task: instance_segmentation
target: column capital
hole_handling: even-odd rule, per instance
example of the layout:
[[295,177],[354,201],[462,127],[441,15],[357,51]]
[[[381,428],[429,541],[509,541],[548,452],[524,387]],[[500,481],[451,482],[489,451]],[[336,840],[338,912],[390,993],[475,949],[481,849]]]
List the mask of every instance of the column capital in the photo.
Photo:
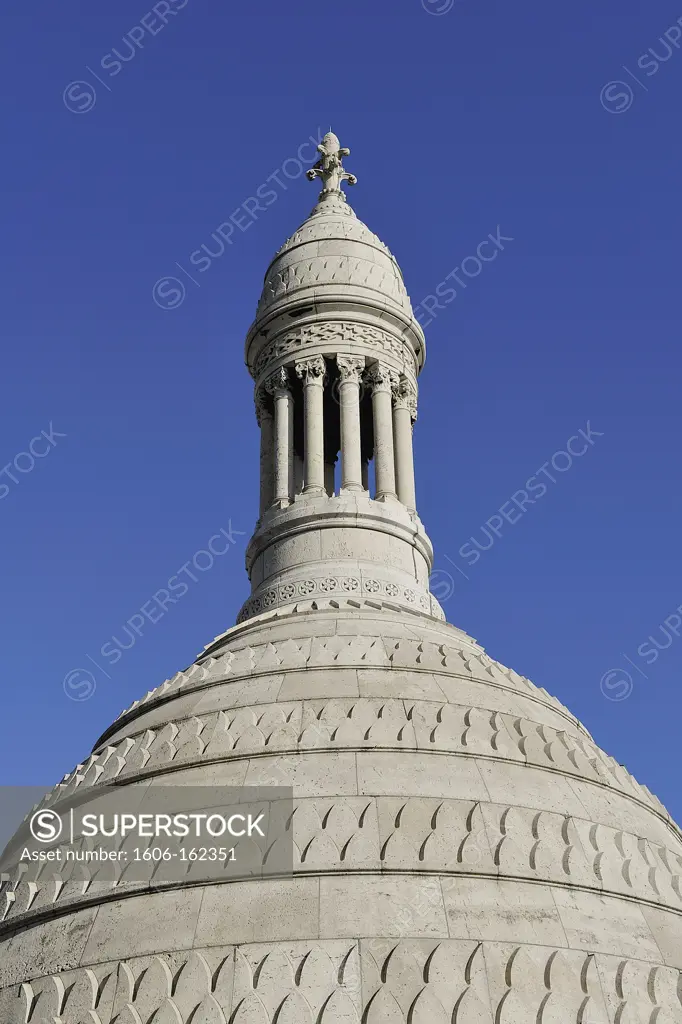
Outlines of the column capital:
[[412,420],[416,422],[417,416],[417,393],[416,389],[410,380],[405,377],[399,377],[392,388],[393,405],[395,409],[407,409],[410,413]]
[[390,394],[392,390],[399,382],[399,374],[382,363],[374,363],[368,370],[365,376],[365,380],[369,385],[373,394],[379,392],[385,392]]
[[274,396],[279,391],[289,391],[291,386],[288,371],[285,367],[281,367],[264,380],[263,389],[269,394]]
[[258,425],[261,426],[264,418],[273,416],[267,404],[265,394],[262,389],[256,389],[254,393],[254,400],[256,417]]
[[323,356],[315,356],[308,358],[295,361],[295,371],[297,375],[302,381],[304,385],[314,383],[318,383],[322,386],[324,383],[326,372],[326,365]]
[[337,354],[336,361],[339,373],[341,383],[345,383],[349,382],[360,385],[361,377],[365,367],[365,361],[364,357]]

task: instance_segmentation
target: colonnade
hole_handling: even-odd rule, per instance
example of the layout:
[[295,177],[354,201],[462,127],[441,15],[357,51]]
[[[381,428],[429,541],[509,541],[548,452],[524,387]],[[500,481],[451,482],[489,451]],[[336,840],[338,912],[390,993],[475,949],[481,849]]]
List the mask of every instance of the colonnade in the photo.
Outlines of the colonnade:
[[[325,433],[325,389],[329,383],[326,361],[321,355],[296,360],[291,366],[281,367],[266,379],[256,397],[257,414],[261,430],[261,516],[272,504],[282,507],[292,501],[297,493],[315,496],[333,492],[333,465],[325,462],[325,448],[329,459],[329,439]],[[416,511],[412,437],[412,425],[416,417],[416,391],[411,381],[380,362],[372,363],[366,370],[364,358],[350,355],[337,355],[336,362],[339,415],[341,465],[341,490],[349,492],[367,490],[367,462],[363,455],[363,431],[361,403],[363,385],[370,389],[375,473],[375,499],[384,501],[399,500],[409,511]],[[302,417],[303,428],[302,465],[294,444],[295,402],[302,395]]]

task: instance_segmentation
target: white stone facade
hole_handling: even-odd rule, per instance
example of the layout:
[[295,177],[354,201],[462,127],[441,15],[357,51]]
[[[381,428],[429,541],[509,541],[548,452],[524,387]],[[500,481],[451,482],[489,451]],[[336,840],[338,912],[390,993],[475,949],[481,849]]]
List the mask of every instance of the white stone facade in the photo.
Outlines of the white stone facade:
[[[0,883],[0,1024],[523,1024],[680,1024],[682,1020],[682,834],[659,801],[598,747],[576,718],[544,690],[489,658],[475,641],[446,622],[428,590],[431,548],[411,502],[359,487],[357,449],[350,459],[350,488],[329,488],[318,465],[297,481],[289,423],[302,389],[276,409],[263,402],[260,420],[279,417],[278,445],[262,445],[262,514],[248,554],[253,593],[238,625],[213,642],[190,669],[169,680],[124,712],[81,764],[47,797],[46,807],[63,807],[114,780],[123,785],[290,785],[295,792],[293,876],[203,884],[114,882],[94,888],[81,874],[11,871]],[[255,345],[256,329],[298,287],[311,289],[308,276],[287,271],[285,289],[272,267],[248,352],[257,387],[289,362],[279,334]],[[341,359],[349,376],[374,371],[391,349],[360,353],[343,326],[320,341],[313,318],[306,358],[322,358],[326,365]],[[402,458],[396,479],[413,492],[404,433],[413,420],[416,389],[389,386],[383,422]],[[403,378],[411,382],[424,360],[413,326],[403,334]],[[393,278],[384,306],[410,324],[409,301]],[[284,249],[320,242],[306,225]],[[351,314],[370,319],[361,302],[351,273]],[[352,410],[342,436],[356,445],[358,421]],[[324,457],[329,396],[322,403]],[[386,275],[395,261],[379,243]],[[321,165],[336,151],[327,139]],[[341,206],[338,192],[320,200]],[[266,393],[277,402],[277,381]]]

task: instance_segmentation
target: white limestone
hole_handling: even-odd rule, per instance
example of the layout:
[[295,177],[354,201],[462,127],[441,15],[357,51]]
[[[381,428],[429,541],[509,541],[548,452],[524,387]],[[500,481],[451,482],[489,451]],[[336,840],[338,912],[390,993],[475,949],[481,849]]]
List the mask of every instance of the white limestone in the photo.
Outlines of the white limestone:
[[340,375],[339,394],[341,451],[342,455],[342,491],[358,491],[363,489],[361,442],[361,428],[359,398],[361,377],[364,366],[364,360],[356,357],[339,355],[336,360]]
[[[0,879],[0,1024],[540,1024],[680,1024],[682,1020],[682,835],[660,802],[596,745],[586,729],[549,693],[488,657],[477,642],[448,623],[428,589],[432,549],[417,513],[411,438],[425,347],[393,256],[353,214],[340,191],[347,153],[331,133],[323,141],[315,174],[325,185],[318,206],[272,262],[247,348],[261,433],[261,507],[246,561],[253,589],[236,625],[210,644],[194,663],[125,710],[96,744],[92,754],[47,795],[45,807],[64,808],[111,782],[137,787],[276,784],[294,787],[292,877],[182,884],[102,883],[13,869]],[[377,490],[370,495],[362,469],[374,457]],[[333,488],[330,475],[339,450],[342,468]]]
[[395,462],[391,405],[391,395],[392,387],[396,382],[394,373],[378,363],[368,376],[372,394],[372,405],[374,429],[374,453],[376,484],[375,500],[385,500],[389,498],[396,498],[395,477]]
[[296,372],[303,382],[304,402],[304,485],[303,494],[318,496],[325,491],[324,467],[324,434],[323,401],[325,378],[325,362],[318,356],[295,363]]

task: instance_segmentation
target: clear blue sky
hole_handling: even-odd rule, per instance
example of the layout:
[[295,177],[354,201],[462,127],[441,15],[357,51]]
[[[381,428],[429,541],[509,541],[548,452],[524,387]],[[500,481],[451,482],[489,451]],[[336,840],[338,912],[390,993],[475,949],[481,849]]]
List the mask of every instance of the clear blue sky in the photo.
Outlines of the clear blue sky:
[[[100,657],[100,648],[222,527],[251,533],[257,510],[258,436],[242,349],[268,259],[312,208],[317,190],[288,163],[308,137],[331,126],[354,152],[346,165],[361,179],[351,195],[354,208],[397,254],[414,304],[435,293],[446,299],[426,329],[428,349],[416,436],[420,512],[437,549],[437,581],[449,619],[472,634],[495,656],[553,692],[582,718],[604,748],[626,764],[682,818],[678,763],[682,640],[674,636],[653,662],[637,652],[682,605],[680,450],[680,97],[682,52],[660,40],[682,15],[679,3],[607,0],[558,5],[539,0],[454,0],[397,0],[224,4],[200,0],[108,3],[7,0],[3,38],[3,271],[0,465],[10,464],[44,430],[66,434],[17,464],[0,478],[2,596],[0,782],[48,784],[86,755],[97,734],[131,701],[190,663],[207,642],[230,625],[247,593],[243,537],[195,582],[115,665]],[[565,455],[522,515],[506,502],[588,422],[601,436],[568,469]],[[202,271],[191,257],[233,215],[231,244]],[[64,675],[81,666],[93,670],[98,688],[87,702],[66,698]],[[167,310],[155,303],[151,289],[170,274],[186,284],[185,301]],[[512,240],[477,272],[476,248],[498,230]],[[472,536],[485,546],[484,523],[490,519],[502,535],[471,565]],[[249,220],[243,205],[267,180],[264,209]],[[165,281],[156,296],[171,305],[180,293]],[[501,505],[515,522],[497,523]]]

